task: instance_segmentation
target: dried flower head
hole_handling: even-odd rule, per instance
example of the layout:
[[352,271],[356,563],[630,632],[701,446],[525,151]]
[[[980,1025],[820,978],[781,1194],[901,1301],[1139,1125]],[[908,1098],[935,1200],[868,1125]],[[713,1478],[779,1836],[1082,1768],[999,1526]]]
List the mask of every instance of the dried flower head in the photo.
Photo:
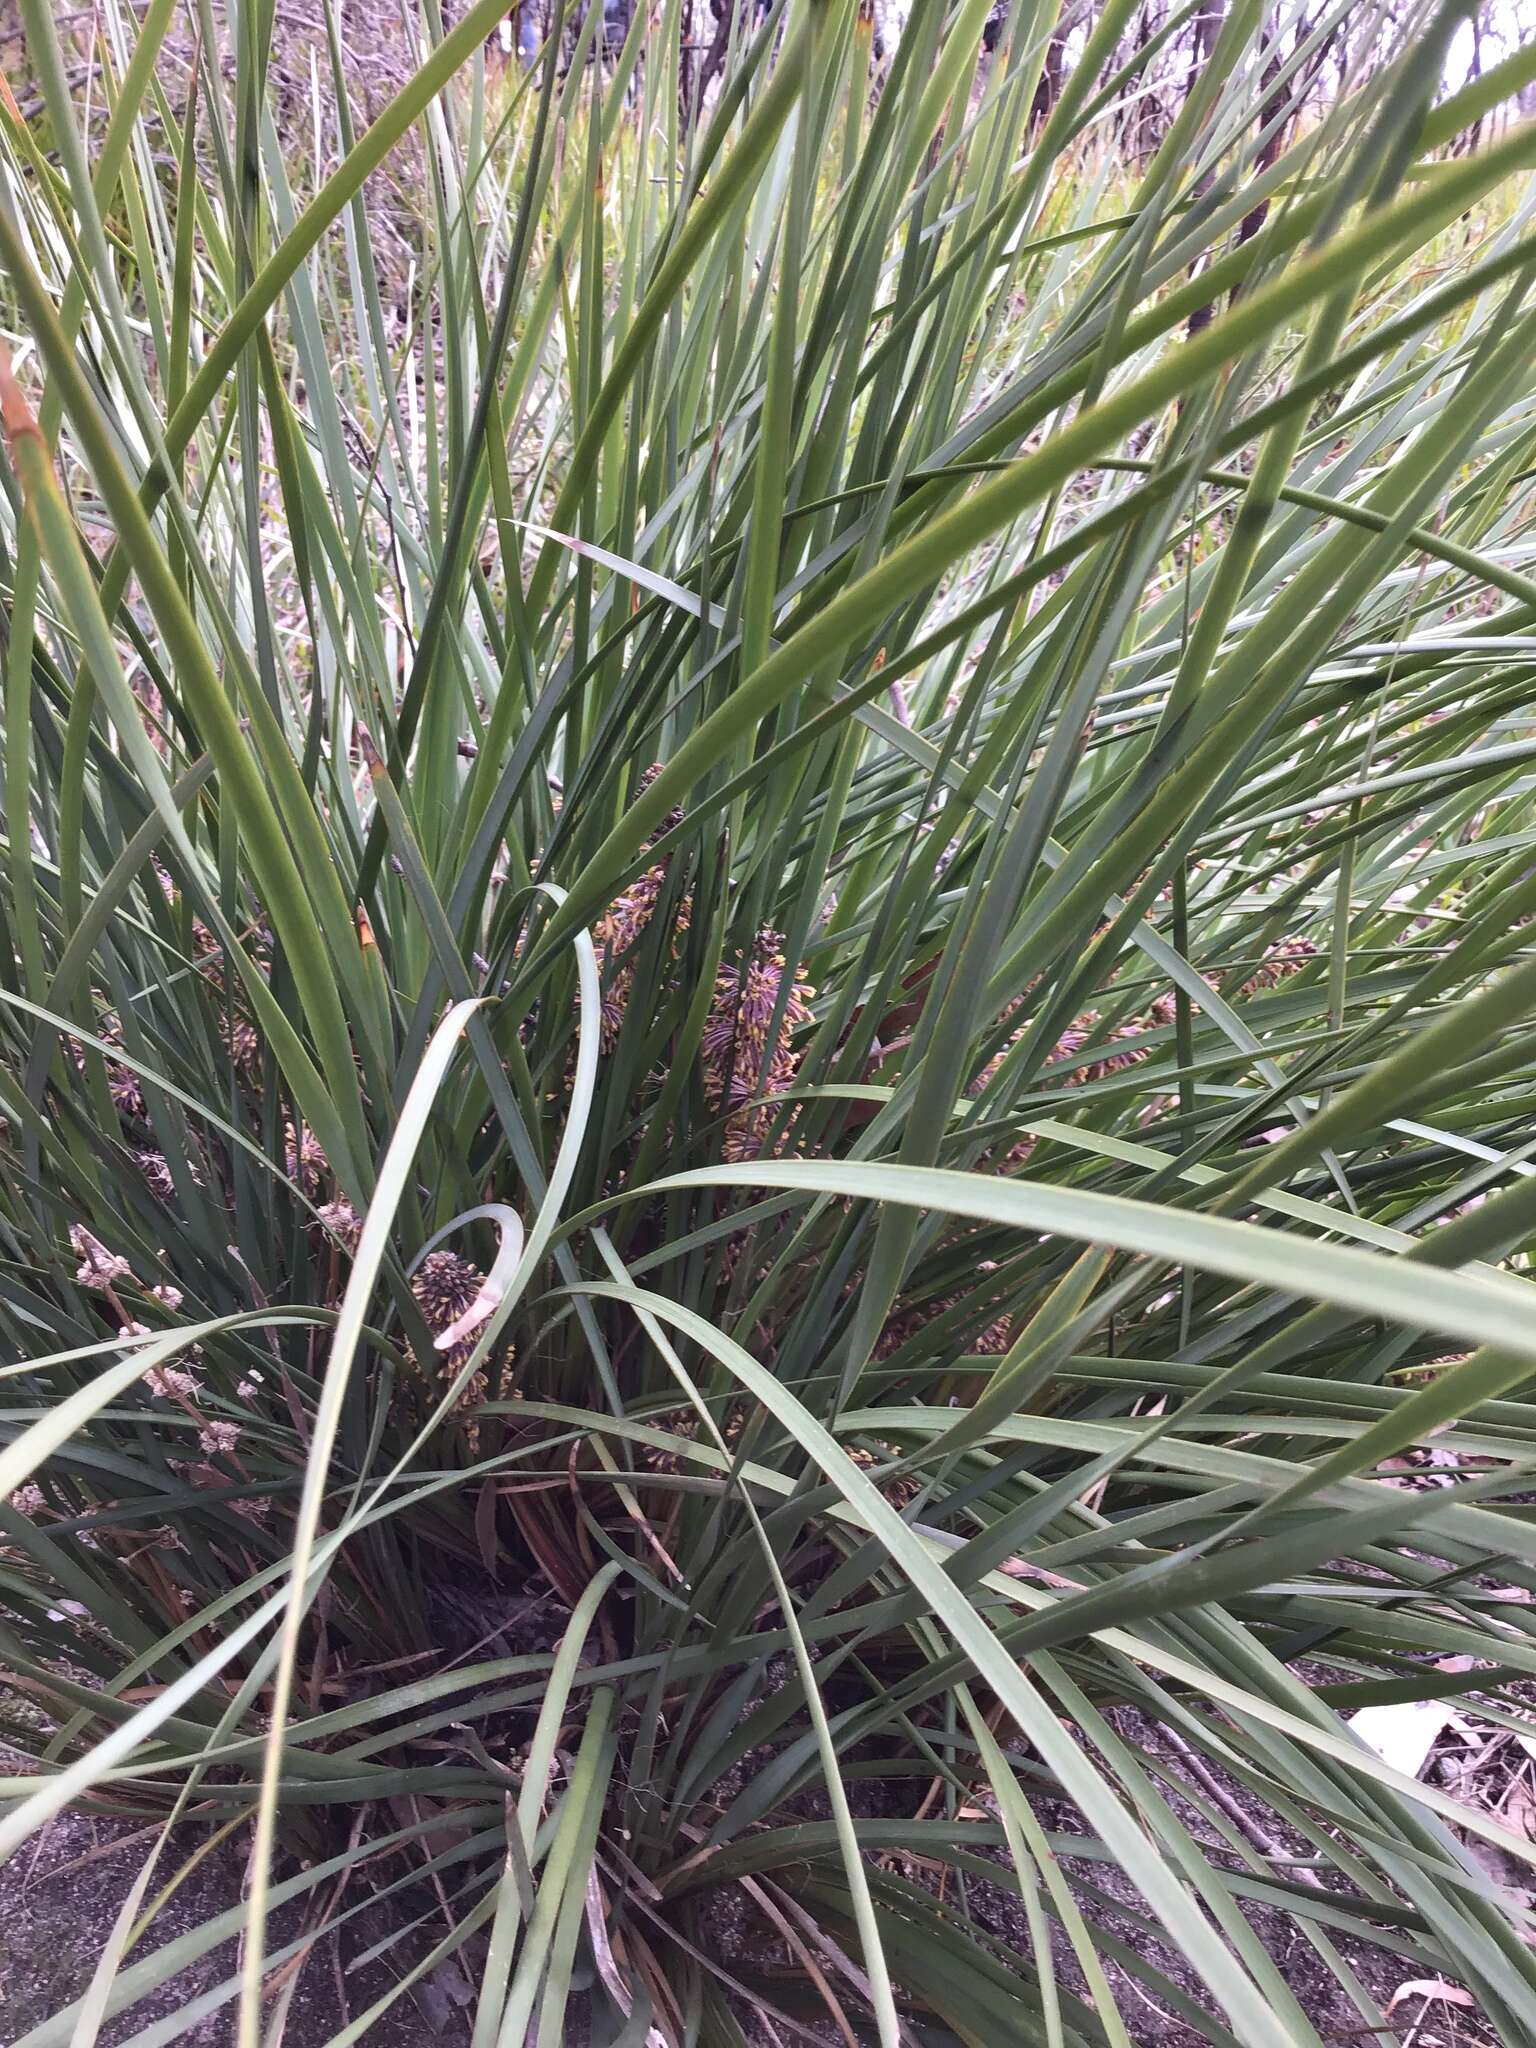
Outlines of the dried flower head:
[[[647,842],[648,847],[658,838],[681,822],[684,814],[681,807],[675,807],[666,814],[655,832]],[[647,791],[662,773],[665,764],[653,761],[641,775],[638,787],[638,794]]]
[[412,1278],[412,1291],[430,1327],[435,1331],[444,1330],[466,1313],[479,1296],[485,1276],[477,1266],[452,1251],[442,1250],[428,1254]]
[[[883,1327],[875,1347],[875,1357],[880,1360],[889,1357],[911,1339],[954,1307],[962,1298],[959,1294],[907,1304],[899,1302]],[[956,1358],[969,1354],[1000,1356],[1006,1354],[1013,1341],[1012,1317],[1002,1315],[989,1323],[979,1334],[971,1336],[962,1328],[945,1340],[946,1349]]]
[[26,1482],[9,1495],[8,1504],[15,1512],[29,1519],[35,1517],[45,1506],[45,1498],[40,1487],[32,1482]]
[[242,1433],[240,1425],[234,1421],[224,1420],[215,1420],[207,1423],[199,1432],[199,1444],[205,1455],[230,1454],[238,1447]]
[[82,1286],[104,1291],[123,1279],[131,1277],[131,1266],[126,1258],[111,1252],[85,1226],[70,1225],[69,1236],[72,1249],[80,1262],[75,1276]]
[[232,1061],[237,1069],[247,1074],[259,1065],[261,1053],[261,1039],[255,1027],[245,1017],[233,1016],[228,1023],[227,1041]]
[[[782,934],[765,927],[739,966],[724,964],[718,972],[711,1010],[700,1043],[706,1069],[706,1085],[716,1103],[739,1103],[770,1089],[777,1066],[781,1085],[788,1085],[781,1066],[791,1032],[811,1019],[809,999],[816,991],[787,970]],[[768,1046],[769,1034],[782,1002],[782,1013],[772,1049]]]
[[162,1283],[150,1288],[151,1296],[158,1301],[168,1310],[173,1312],[182,1306],[185,1294],[177,1287],[168,1283]]
[[285,1124],[285,1168],[290,1179],[308,1195],[314,1195],[330,1171],[329,1162],[317,1139],[306,1126],[297,1132],[292,1122]]
[[[788,1043],[794,1030],[811,1019],[809,1000],[816,991],[788,969],[782,935],[767,927],[759,933],[750,952],[736,965],[724,964],[718,972],[711,1010],[700,1041],[706,1094],[714,1107],[732,1109],[724,1136],[724,1155],[730,1160],[757,1158],[782,1116],[767,1100],[750,1109],[740,1107],[759,1097],[772,1098],[791,1088],[800,1062]],[[786,1136],[792,1117],[783,1124]]]
[[1060,1036],[1048,1057],[1047,1064],[1056,1065],[1071,1063],[1077,1053],[1092,1040],[1099,1021],[1099,1011],[1090,1009],[1080,1014]]
[[[692,1409],[679,1407],[652,1419],[651,1426],[676,1439],[690,1442],[698,1436],[699,1418]],[[684,1470],[685,1460],[678,1453],[661,1446],[647,1446],[643,1454],[646,1464],[658,1472],[676,1473]]]
[[1303,936],[1287,936],[1267,946],[1259,967],[1242,985],[1240,992],[1245,995],[1273,987],[1299,970],[1309,957],[1315,956],[1317,948],[1313,941]]
[[175,1183],[165,1156],[158,1151],[146,1149],[133,1151],[133,1156],[151,1193],[164,1202],[171,1202],[175,1196]]
[[1004,1356],[1010,1348],[1013,1340],[1013,1323],[1011,1317],[1002,1316],[990,1323],[968,1347],[973,1352],[981,1355]]
[[[670,863],[669,855],[652,864],[613,902],[593,931],[606,984],[602,1001],[601,1023],[604,1047],[611,1047],[621,1025],[633,983],[633,963],[627,958],[651,922],[661,898]],[[682,820],[683,812],[674,807],[644,844],[647,848]],[[685,896],[678,905],[674,922],[674,936],[689,927],[692,900]],[[643,793],[663,770],[661,763],[653,763],[641,776],[637,793]]]
[[116,1061],[108,1065],[107,1076],[108,1092],[114,1106],[122,1116],[131,1120],[143,1119],[146,1114],[146,1104],[139,1076],[131,1069]]
[[343,1198],[320,1206],[317,1212],[320,1221],[332,1235],[338,1239],[349,1253],[355,1252],[361,1231],[361,1220],[350,1202]]
[[201,1381],[192,1373],[174,1365],[158,1365],[145,1370],[144,1379],[152,1394],[165,1399],[189,1399],[200,1390]]
[[477,1406],[487,1398],[488,1388],[488,1374],[481,1368],[471,1375],[455,1400],[455,1410],[460,1411]]
[[[633,961],[628,958],[654,917],[664,886],[669,863],[665,859],[643,872],[610,906],[593,933],[606,983],[603,994],[601,1020],[604,1046],[609,1049],[616,1038],[633,984]],[[689,907],[686,901],[679,906],[675,929],[681,931],[687,928]]]
[[[786,1149],[788,1136],[798,1116],[798,1110],[792,1110],[786,1118],[768,1099],[753,1106],[740,1108],[727,1119],[722,1146],[724,1158],[733,1163],[753,1160],[761,1156],[776,1126],[783,1125],[774,1149],[781,1153]],[[792,1085],[798,1070],[799,1058],[786,1049],[776,1054],[760,1093],[766,1099],[786,1093]]]
[[[143,1118],[147,1112],[140,1078],[131,1068],[118,1061],[107,1061],[106,1076],[109,1096],[119,1113],[130,1120]],[[116,1016],[109,1013],[98,1021],[97,1036],[105,1045],[121,1046],[123,1039],[122,1027]],[[71,1050],[76,1066],[84,1072],[87,1062],[87,1048],[78,1043],[72,1043]]]

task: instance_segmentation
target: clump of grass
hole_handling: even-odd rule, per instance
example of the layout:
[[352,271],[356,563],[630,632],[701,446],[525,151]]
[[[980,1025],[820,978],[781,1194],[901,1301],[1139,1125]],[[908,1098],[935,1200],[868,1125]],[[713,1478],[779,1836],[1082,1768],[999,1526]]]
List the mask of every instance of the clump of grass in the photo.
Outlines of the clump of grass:
[[[598,9],[493,88],[479,54],[500,4],[423,15],[421,68],[300,210],[264,95],[261,9],[228,54],[209,41],[180,117],[156,77],[173,5],[104,8],[110,122],[91,156],[42,0],[23,5],[56,160],[5,125],[0,245],[16,362],[4,372],[4,925],[0,1649],[7,1738],[34,1760],[7,1788],[0,1852],[78,1802],[154,1825],[157,1845],[83,2000],[25,2034],[26,2048],[87,2040],[240,1927],[241,1963],[197,2008],[237,2012],[242,2048],[280,2024],[304,1957],[384,1902],[401,1924],[397,1982],[333,2038],[355,2039],[448,1957],[476,1983],[472,2044],[785,2040],[1128,2043],[1149,2002],[1218,2044],[1385,2033],[1394,1985],[1454,1978],[1501,2042],[1536,2034],[1536,1980],[1520,1905],[1484,1876],[1478,1842],[1534,1860],[1498,1818],[1376,1755],[1346,1724],[1356,1705],[1467,1690],[1505,1728],[1535,1672],[1532,1373],[1533,660],[1531,132],[1454,155],[1457,136],[1536,73],[1532,51],[1436,104],[1449,7],[1352,96],[1265,148],[1284,90],[1258,8],[1234,5],[1158,154],[1105,195],[1088,168],[1135,77],[1115,55],[1133,8],[1110,0],[1043,127],[1030,121],[1049,13],[1019,4],[977,84],[986,5],[917,4],[877,94],[858,8],[787,0],[735,36],[718,97],[681,124],[674,4],[597,65]],[[415,129],[433,204],[403,332],[373,264],[367,184]],[[160,1949],[135,1916],[219,1828],[250,1854],[247,1903]],[[1256,1928],[1277,1920],[1318,1959],[1306,2002]],[[304,1901],[301,1937],[267,1937],[276,1902]]]

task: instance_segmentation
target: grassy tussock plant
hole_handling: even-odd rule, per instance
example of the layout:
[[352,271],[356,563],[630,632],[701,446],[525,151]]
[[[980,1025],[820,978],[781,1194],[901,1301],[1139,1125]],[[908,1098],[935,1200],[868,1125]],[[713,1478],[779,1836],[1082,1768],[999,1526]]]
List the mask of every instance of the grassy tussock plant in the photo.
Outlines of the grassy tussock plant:
[[[22,0],[51,153],[3,122],[4,494],[0,1580],[8,1856],[68,1807],[130,1819],[150,1860],[78,2003],[25,2021],[24,2046],[172,2037],[135,2009],[200,1955],[221,1959],[196,2001],[247,2048],[278,2035],[300,1964],[334,1936],[339,1970],[396,1925],[392,1975],[344,1974],[340,2048],[450,1959],[473,1986],[472,2046],[773,2041],[1120,2044],[1165,2021],[1215,2044],[1387,2037],[1396,1986],[1454,1979],[1500,2043],[1536,2039],[1523,1832],[1373,1751],[1347,1718],[1368,1703],[1472,1693],[1485,1726],[1510,1727],[1536,1673],[1532,1244],[1536,354],[1531,130],[1487,121],[1536,77],[1536,48],[1440,97],[1456,6],[1424,6],[1399,56],[1304,121],[1291,105],[1345,6],[1274,40],[1264,9],[1234,0],[1156,155],[1117,166],[1103,140],[1137,89],[1129,0],[1108,0],[1042,126],[1030,114],[1054,9],[1018,0],[980,66],[986,4],[918,0],[879,88],[853,0],[787,0],[735,30],[718,92],[683,124],[672,0],[593,63],[600,11],[572,15],[532,70],[484,66],[500,0],[413,19],[418,68],[369,128],[350,123],[336,7],[309,141],[271,120],[262,6],[203,36],[193,89],[171,95],[156,62],[176,6],[102,4],[103,100],[75,100],[46,0]],[[216,1830],[250,1865],[243,1903],[164,1942],[158,1903]],[[368,195],[413,138],[429,194],[411,270],[380,270]],[[337,119],[343,153],[312,187],[289,182]]]

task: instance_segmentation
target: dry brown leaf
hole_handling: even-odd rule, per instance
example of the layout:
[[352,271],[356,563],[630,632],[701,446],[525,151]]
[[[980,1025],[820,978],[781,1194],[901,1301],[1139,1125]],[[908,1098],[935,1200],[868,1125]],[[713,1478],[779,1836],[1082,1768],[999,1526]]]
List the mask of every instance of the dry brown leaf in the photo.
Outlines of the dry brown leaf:
[[1476,2004],[1471,1994],[1443,1979],[1431,1978],[1409,1981],[1397,1987],[1384,2010],[1388,2018],[1400,2003],[1413,1998],[1471,2008]]

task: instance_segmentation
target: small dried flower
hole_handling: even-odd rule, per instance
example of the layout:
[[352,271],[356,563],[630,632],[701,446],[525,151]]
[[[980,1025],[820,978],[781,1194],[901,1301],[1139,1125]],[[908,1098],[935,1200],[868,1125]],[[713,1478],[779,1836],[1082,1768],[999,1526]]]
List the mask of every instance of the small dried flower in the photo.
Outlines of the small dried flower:
[[474,1407],[486,1399],[488,1390],[488,1376],[484,1370],[478,1370],[473,1373],[460,1391],[455,1403],[456,1409],[462,1410]]
[[[718,972],[712,1008],[701,1039],[707,1082],[716,1101],[743,1102],[769,1087],[792,1030],[810,1020],[809,999],[816,991],[795,976],[789,976],[780,933],[764,928],[740,966],[724,965]],[[769,1054],[768,1032],[782,999],[783,1012],[775,1045]]]
[[32,1482],[26,1482],[9,1495],[8,1505],[17,1513],[29,1519],[35,1517],[45,1506],[45,1498],[40,1487]]
[[250,1521],[257,1523],[264,1523],[270,1515],[272,1504],[271,1495],[259,1495],[235,1499],[231,1499],[228,1504],[235,1513]]
[[[663,819],[647,845],[680,823],[684,814],[680,807],[674,807]],[[653,761],[641,775],[638,788],[640,793],[647,791],[662,773],[665,764]]]
[[238,1447],[242,1433],[239,1423],[225,1420],[214,1420],[206,1424],[199,1433],[199,1444],[205,1455],[230,1454]]
[[1009,1350],[1013,1340],[1013,1325],[1011,1317],[1005,1316],[996,1319],[984,1329],[968,1348],[976,1354],[1003,1357]]
[[412,1291],[430,1327],[435,1331],[444,1330],[459,1319],[477,1300],[485,1277],[479,1268],[455,1253],[444,1250],[428,1254],[412,1278]]
[[1074,1079],[1085,1082],[1100,1080],[1137,1064],[1146,1057],[1145,1047],[1132,1051],[1108,1054],[1098,1060],[1089,1062],[1075,1070]]
[[294,1125],[289,1122],[285,1127],[285,1165],[288,1176],[307,1194],[312,1195],[317,1192],[323,1179],[330,1171],[328,1159],[318,1141],[307,1127],[296,1133]]
[[1099,1012],[1090,1009],[1080,1014],[1061,1035],[1048,1058],[1047,1064],[1056,1065],[1068,1063],[1092,1038],[1099,1021]]
[[69,1235],[72,1249],[81,1262],[75,1275],[82,1286],[104,1291],[123,1279],[131,1276],[131,1268],[127,1259],[110,1251],[83,1225],[71,1225]]
[[607,982],[602,995],[601,1026],[603,1048],[610,1050],[618,1034],[633,984],[633,963],[626,957],[632,952],[654,915],[665,882],[667,864],[664,860],[644,872],[612,903],[593,933]]
[[[678,1408],[654,1419],[652,1426],[666,1432],[669,1436],[690,1442],[697,1436],[699,1425],[698,1417],[692,1409]],[[674,1474],[683,1470],[685,1461],[677,1452],[657,1446],[648,1446],[643,1453],[645,1461],[654,1471]]]
[[[651,921],[660,902],[671,859],[666,856],[643,872],[610,906],[593,933],[607,983],[602,997],[601,1028],[604,1047],[609,1049],[618,1035],[633,984],[633,963],[627,959]],[[647,849],[682,820],[682,810],[673,808],[646,842]],[[688,929],[692,900],[685,896],[676,909],[675,932]],[[642,773],[638,791],[644,793],[662,772],[662,764],[654,763]]]
[[[912,1338],[955,1306],[961,1297],[952,1296],[911,1304],[899,1303],[881,1331],[875,1347],[875,1358],[888,1358]],[[974,1354],[1002,1356],[1010,1349],[1013,1339],[1012,1317],[1002,1315],[988,1325],[977,1336],[970,1338],[958,1333],[953,1343],[953,1355]]]
[[[711,1011],[701,1038],[706,1094],[715,1106],[739,1109],[728,1121],[723,1146],[728,1159],[757,1158],[780,1114],[767,1102],[749,1111],[739,1107],[755,1098],[780,1095],[792,1087],[799,1061],[788,1045],[792,1032],[811,1019],[809,999],[816,991],[788,969],[782,935],[765,927],[739,966],[725,965],[718,972]],[[782,1005],[778,1028],[770,1045],[769,1036]]]
[[149,1368],[144,1375],[145,1383],[156,1397],[167,1399],[189,1399],[200,1390],[201,1383],[195,1375],[181,1368],[170,1365],[157,1365]]
[[320,1206],[317,1212],[320,1221],[342,1244],[349,1253],[355,1251],[361,1230],[361,1221],[351,1203],[342,1198]]
[[133,1070],[117,1062],[108,1065],[107,1076],[108,1092],[114,1106],[121,1115],[132,1120],[142,1119],[146,1114],[146,1105],[140,1078]]
[[259,1064],[261,1053],[261,1039],[254,1026],[246,1018],[235,1016],[230,1020],[228,1028],[228,1043],[231,1059],[238,1070],[248,1073]]
[[1240,994],[1247,995],[1273,987],[1299,970],[1307,958],[1314,956],[1318,949],[1313,941],[1303,936],[1289,936],[1267,946],[1259,967],[1242,985]]
[[151,1288],[150,1292],[153,1298],[157,1300],[168,1310],[173,1312],[181,1307],[184,1297],[182,1290],[169,1283],[162,1283]]
[[240,1400],[249,1404],[255,1401],[260,1391],[258,1376],[252,1375],[241,1378],[237,1385],[237,1395]]
[[123,1322],[118,1333],[120,1337],[127,1339],[147,1338],[155,1334],[147,1324],[135,1319],[128,1319]]
[[[773,1127],[782,1114],[766,1101],[757,1106],[739,1110],[727,1120],[723,1144],[724,1157],[733,1163],[759,1158]],[[761,1091],[764,1098],[784,1094],[792,1085],[800,1064],[796,1055],[782,1049],[775,1057]],[[781,1151],[799,1111],[792,1111],[783,1124],[783,1134],[777,1149]]]
[[133,1156],[151,1193],[163,1201],[170,1202],[175,1198],[175,1183],[166,1159],[160,1152],[153,1150],[135,1150]]

